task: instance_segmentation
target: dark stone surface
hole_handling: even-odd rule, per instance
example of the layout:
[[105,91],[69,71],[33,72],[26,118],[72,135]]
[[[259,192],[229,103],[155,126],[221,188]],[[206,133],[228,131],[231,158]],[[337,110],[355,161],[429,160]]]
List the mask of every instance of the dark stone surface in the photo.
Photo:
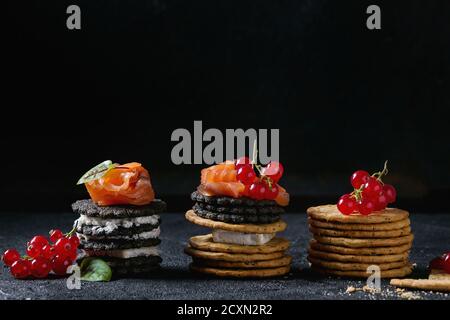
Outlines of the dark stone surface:
[[[366,281],[317,277],[309,271],[306,259],[306,249],[310,236],[307,227],[305,214],[287,214],[284,218],[290,226],[284,235],[292,241],[293,269],[289,276],[277,279],[263,280],[238,280],[207,278],[191,274],[187,268],[190,258],[183,254],[183,247],[190,236],[207,233],[206,229],[188,223],[181,214],[162,214],[162,255],[164,259],[161,272],[148,278],[121,279],[105,283],[93,283],[83,282],[81,290],[67,290],[65,279],[16,280],[11,277],[7,269],[0,268],[0,299],[400,299],[393,288],[388,285],[388,281],[382,281],[382,294],[371,294],[360,292],[350,295],[345,293],[348,286],[362,287]],[[416,237],[410,259],[418,265],[412,277],[425,277],[427,262],[437,255],[449,250],[450,238],[450,214],[413,214],[411,218],[413,231]],[[36,234],[44,234],[53,228],[70,229],[73,221],[76,217],[72,214],[43,214],[39,215],[19,214],[2,214],[0,216],[0,250],[13,247],[23,250],[27,240]],[[437,293],[416,292],[422,299],[449,299],[449,295]]]

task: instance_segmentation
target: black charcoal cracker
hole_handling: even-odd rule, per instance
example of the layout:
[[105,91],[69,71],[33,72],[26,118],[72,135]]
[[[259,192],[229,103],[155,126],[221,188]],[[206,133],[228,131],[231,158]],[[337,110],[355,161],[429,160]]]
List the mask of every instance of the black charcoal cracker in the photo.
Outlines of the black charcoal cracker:
[[203,218],[212,220],[225,222],[235,224],[243,224],[247,223],[256,224],[263,224],[272,223],[280,220],[280,215],[274,214],[249,215],[241,215],[221,213],[212,212],[203,209],[198,206],[194,205],[193,210],[197,215]]
[[156,229],[160,225],[159,224],[144,224],[127,228],[120,226],[113,230],[109,230],[108,228],[103,228],[98,226],[92,225],[77,225],[76,230],[78,233],[83,234],[87,236],[94,237],[108,237],[131,236]]
[[259,207],[263,207],[265,206],[270,207],[277,206],[277,203],[273,200],[256,200],[245,197],[237,198],[228,197],[224,196],[206,196],[197,191],[196,191],[191,194],[191,199],[196,202],[200,202],[213,205],[224,206],[234,206]]
[[124,268],[135,267],[156,266],[162,262],[162,258],[159,256],[144,256],[140,257],[126,258],[127,259],[112,257],[104,256],[95,257],[101,259],[107,263],[112,268]]
[[200,202],[196,202],[195,206],[207,211],[219,213],[223,213],[241,215],[259,215],[264,214],[268,215],[273,214],[279,215],[285,212],[284,208],[280,206],[254,207],[246,207],[222,206],[204,203]]
[[89,240],[80,239],[80,248],[90,250],[106,250],[127,249],[156,246],[162,241],[158,238],[152,238],[154,239],[136,240],[110,240],[106,239],[96,240],[89,239]]
[[126,205],[110,206],[99,206],[89,199],[79,200],[72,204],[72,210],[76,213],[81,215],[85,215],[91,217],[108,218],[112,219],[121,218],[130,218],[135,217],[148,216],[158,214],[166,210],[166,204],[163,200],[156,199],[147,205],[139,206]]
[[152,266],[148,265],[150,266],[145,266],[123,267],[118,267],[112,268],[113,274],[113,278],[133,278],[137,277],[141,278],[146,276],[147,275],[151,275],[158,271],[162,270],[161,269],[160,265],[156,265]]

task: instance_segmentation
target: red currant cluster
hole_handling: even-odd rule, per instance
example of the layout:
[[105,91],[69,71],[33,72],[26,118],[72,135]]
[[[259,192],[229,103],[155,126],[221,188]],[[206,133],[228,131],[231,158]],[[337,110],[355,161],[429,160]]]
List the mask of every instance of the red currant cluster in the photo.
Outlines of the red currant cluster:
[[51,271],[58,275],[66,275],[67,268],[76,260],[78,247],[80,243],[79,238],[73,234],[73,230],[67,234],[63,234],[59,229],[50,231],[50,243],[45,236],[39,235],[35,236],[31,241],[27,243],[26,255],[22,257],[16,249],[8,249],[3,253],[2,260],[6,266],[10,267],[10,271],[13,276],[18,279],[23,279],[31,276],[37,278],[46,278]]
[[443,255],[432,260],[429,265],[429,269],[435,269],[442,270],[447,273],[450,274],[450,252],[446,252],[448,253],[444,253]]
[[[244,194],[249,197],[256,200],[261,200],[265,199],[272,200],[276,198],[279,192],[279,188],[277,184],[283,175],[284,169],[280,162],[272,161],[264,167],[254,163],[247,157],[241,157],[235,161],[235,165],[237,172],[237,179],[244,184],[246,188]],[[255,168],[259,175],[255,172]]]
[[383,183],[382,178],[384,176],[388,173],[386,161],[383,171],[372,174],[371,176],[367,171],[361,170],[354,172],[350,178],[350,182],[354,189],[352,193],[341,196],[337,204],[338,209],[342,214],[349,215],[355,212],[365,215],[368,215],[374,211],[384,210],[387,206],[387,205],[396,201],[396,189],[391,185]]

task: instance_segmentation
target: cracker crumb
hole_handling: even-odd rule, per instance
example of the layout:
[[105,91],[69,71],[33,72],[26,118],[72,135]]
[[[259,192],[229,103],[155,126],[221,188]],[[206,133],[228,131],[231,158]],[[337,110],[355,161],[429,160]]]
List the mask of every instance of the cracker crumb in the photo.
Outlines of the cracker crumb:
[[346,293],[353,293],[357,291],[357,289],[355,287],[351,286],[349,286],[348,288],[347,286]]
[[376,293],[380,293],[381,291],[382,290],[377,290],[376,288],[368,286],[369,285],[367,285],[363,287],[362,290],[363,291],[367,293],[375,294]]
[[417,295],[410,291],[404,291],[406,292],[402,292],[399,296],[400,296],[400,298],[408,300],[417,300],[422,299],[421,296]]

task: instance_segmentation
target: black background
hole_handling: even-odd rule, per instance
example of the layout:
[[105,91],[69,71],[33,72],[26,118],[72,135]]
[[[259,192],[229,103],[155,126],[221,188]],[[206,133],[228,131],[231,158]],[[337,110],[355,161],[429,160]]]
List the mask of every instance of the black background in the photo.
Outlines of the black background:
[[[55,1],[9,1],[3,4],[2,19],[8,25],[2,41],[2,110],[0,136],[3,211],[12,210],[35,212],[69,210],[71,201],[86,196],[84,188],[74,185],[80,175],[94,165],[106,159],[118,162],[140,161],[148,168],[158,195],[168,200],[171,211],[181,211],[189,205],[189,193],[198,185],[200,165],[173,166],[170,159],[172,130],[180,127],[192,130],[194,120],[202,120],[204,128],[280,128],[281,158],[286,170],[282,183],[293,196],[291,210],[302,211],[309,205],[332,201],[349,189],[348,177],[356,169],[378,171],[387,158],[390,162],[390,174],[386,180],[397,187],[399,195],[398,205],[419,211],[449,210],[450,187],[448,125],[450,58],[450,3],[446,1],[237,1],[125,0]],[[78,3],[82,12],[82,30],[73,31],[66,29],[66,7]],[[382,30],[366,29],[366,9],[369,4],[379,4],[382,12]]]

